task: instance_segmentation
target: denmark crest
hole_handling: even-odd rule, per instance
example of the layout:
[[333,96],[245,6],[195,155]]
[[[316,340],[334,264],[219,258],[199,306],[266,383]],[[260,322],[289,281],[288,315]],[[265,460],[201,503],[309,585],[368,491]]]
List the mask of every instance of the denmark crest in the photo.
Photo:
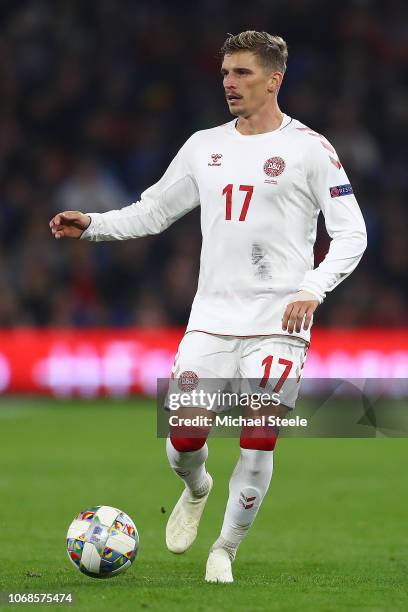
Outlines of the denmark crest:
[[264,164],[263,169],[267,176],[272,177],[276,177],[283,173],[286,165],[284,160],[280,157],[276,156],[268,159]]
[[180,390],[188,392],[188,391],[192,391],[197,388],[199,380],[198,375],[193,371],[185,371],[180,374],[179,378],[178,383]]

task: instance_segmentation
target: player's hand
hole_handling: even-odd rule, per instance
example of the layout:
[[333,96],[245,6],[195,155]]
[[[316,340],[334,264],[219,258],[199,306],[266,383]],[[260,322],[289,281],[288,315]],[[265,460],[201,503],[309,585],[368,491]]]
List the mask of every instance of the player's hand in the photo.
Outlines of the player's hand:
[[49,223],[52,233],[56,239],[60,239],[64,237],[73,238],[80,238],[84,230],[90,225],[91,217],[78,211],[64,211],[54,216]]
[[303,319],[304,319],[303,329],[306,330],[309,328],[313,314],[319,304],[318,299],[312,294],[306,291],[301,290],[294,296],[294,300],[287,305],[282,320],[282,329],[292,334],[295,329],[297,333],[301,332]]

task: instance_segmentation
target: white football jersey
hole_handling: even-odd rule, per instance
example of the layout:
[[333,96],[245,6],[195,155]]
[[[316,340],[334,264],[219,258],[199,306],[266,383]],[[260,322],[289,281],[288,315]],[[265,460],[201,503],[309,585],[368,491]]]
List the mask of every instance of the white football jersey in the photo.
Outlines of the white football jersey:
[[[92,222],[81,238],[94,241],[130,239],[161,232],[183,215],[197,206],[201,206],[202,244],[199,281],[187,329],[236,336],[283,334],[281,321],[286,306],[297,291],[303,289],[315,294],[320,300],[354,270],[367,246],[365,224],[348,179],[334,149],[325,138],[286,114],[281,125],[276,131],[254,135],[242,135],[235,129],[236,120],[214,128],[197,132],[184,144],[161,179],[142,193],[140,201],[124,208],[103,213],[91,213]],[[322,263],[314,270],[313,246],[316,236],[317,217],[321,210],[324,215],[327,230],[332,239],[328,253]],[[310,330],[292,334],[309,341]]]

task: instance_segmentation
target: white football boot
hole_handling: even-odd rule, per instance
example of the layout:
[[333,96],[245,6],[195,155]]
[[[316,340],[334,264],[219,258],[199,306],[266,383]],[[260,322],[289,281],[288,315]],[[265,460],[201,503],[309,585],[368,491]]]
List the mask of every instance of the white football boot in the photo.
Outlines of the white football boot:
[[168,550],[176,554],[182,554],[191,547],[196,538],[199,524],[204,508],[213,485],[212,477],[207,473],[209,481],[209,487],[208,492],[203,496],[195,498],[187,488],[183,492],[173,510],[168,520],[166,528],[166,543]]
[[233,579],[231,561],[227,551],[221,548],[218,548],[210,552],[207,562],[205,580],[210,583],[232,583]]

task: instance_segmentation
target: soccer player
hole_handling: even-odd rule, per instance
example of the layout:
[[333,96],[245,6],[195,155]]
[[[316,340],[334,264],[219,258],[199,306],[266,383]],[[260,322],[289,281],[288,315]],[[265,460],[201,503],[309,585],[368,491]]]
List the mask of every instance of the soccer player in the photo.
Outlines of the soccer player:
[[[324,137],[281,111],[276,101],[286,68],[288,52],[284,39],[264,32],[247,31],[227,38],[223,46],[221,72],[227,104],[234,119],[226,124],[194,133],[182,147],[161,179],[141,195],[140,201],[118,210],[86,214],[76,211],[60,212],[49,222],[54,238],[72,237],[91,241],[122,240],[160,233],[193,208],[201,206],[202,249],[199,282],[186,332],[180,344],[172,374],[181,381],[184,377],[211,378],[277,379],[284,410],[294,408],[314,312],[332,290],[354,270],[367,246],[365,224],[348,179],[334,148]],[[254,520],[271,481],[276,436],[256,428],[243,428],[240,440],[240,457],[230,480],[228,500],[221,532],[210,550],[205,577],[208,582],[233,582],[232,566],[238,547]],[[172,432],[166,443],[170,466],[184,480],[185,488],[168,521],[166,532],[167,547],[174,553],[184,553],[194,542],[202,512],[212,486],[212,480],[205,467],[208,451],[205,436],[181,436]],[[327,230],[332,240],[325,260],[315,269],[313,253],[319,211],[324,215]]]

